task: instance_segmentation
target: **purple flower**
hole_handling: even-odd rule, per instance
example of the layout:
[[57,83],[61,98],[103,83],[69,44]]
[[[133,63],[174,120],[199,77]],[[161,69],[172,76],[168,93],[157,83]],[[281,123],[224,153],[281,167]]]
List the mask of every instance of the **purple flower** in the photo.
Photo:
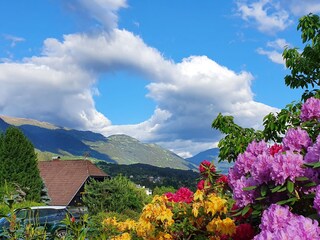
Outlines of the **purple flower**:
[[288,206],[283,207],[279,205],[275,204],[272,204],[268,209],[264,211],[262,216],[261,223],[259,227],[263,231],[268,230],[266,231],[274,232],[285,227],[286,226],[288,221],[290,221],[293,215],[289,210]]
[[319,184],[316,188],[316,195],[314,200],[314,204],[313,206],[317,211],[320,216],[320,186]]
[[284,138],[283,139],[283,145],[285,150],[300,151],[303,149],[307,149],[312,143],[312,141],[307,132],[308,131],[303,130],[299,127],[296,129],[292,128],[288,129],[288,130]]
[[307,152],[305,156],[304,161],[307,163],[317,162],[320,161],[320,135],[318,135],[318,136],[315,143],[313,145],[308,147]]
[[257,156],[263,153],[268,152],[269,152],[269,149],[266,143],[264,142],[266,141],[262,141],[258,142],[254,141],[249,144],[248,145],[246,149],[246,152],[250,153],[254,156]]
[[251,190],[247,191],[248,190],[243,190],[243,188],[253,186],[257,186],[257,182],[250,178],[247,179],[246,177],[242,176],[242,177],[234,182],[233,195],[234,200],[235,198],[236,204],[237,206],[242,207],[243,207],[250,203],[253,203],[256,196],[255,195],[255,190]]
[[259,184],[266,183],[271,180],[270,174],[271,172],[273,161],[273,157],[269,154],[264,153],[258,156],[257,157],[255,163],[253,164],[251,174],[254,180],[256,180]]
[[303,121],[307,121],[313,119],[315,119],[320,120],[320,99],[317,99],[313,97],[307,99],[305,103],[302,105],[301,110],[300,119]]
[[253,238],[256,240],[265,240],[270,239],[274,240],[291,239],[298,239],[311,240],[320,239],[320,229],[318,225],[318,222],[309,218],[291,213],[288,206],[280,206],[276,204],[272,204],[268,209],[263,212],[262,219],[260,226],[261,232]]
[[288,151],[282,154],[276,154],[274,158],[273,164],[271,166],[271,179],[277,183],[275,184],[281,185],[285,182],[287,178],[294,182],[296,177],[298,177],[303,176],[304,172],[304,170],[302,167],[303,163],[303,156],[299,154],[295,153],[291,151]]

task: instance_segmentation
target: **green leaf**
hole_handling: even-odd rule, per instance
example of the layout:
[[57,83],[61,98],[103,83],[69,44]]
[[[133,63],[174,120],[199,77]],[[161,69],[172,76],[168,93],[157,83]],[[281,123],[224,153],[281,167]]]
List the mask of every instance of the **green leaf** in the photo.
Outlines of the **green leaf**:
[[310,179],[306,177],[298,177],[294,180],[299,181],[307,181]]
[[257,186],[251,186],[247,187],[244,187],[243,190],[245,191],[249,191],[253,190],[257,188]]
[[243,216],[248,213],[248,212],[250,209],[250,205],[246,205],[242,211],[241,212],[242,217]]
[[287,183],[287,188],[290,193],[292,193],[294,189],[294,183],[292,181],[288,180]]
[[267,192],[267,186],[265,185],[264,184],[261,188],[261,195],[262,197],[266,196]]
[[281,205],[283,205],[287,203],[294,202],[298,200],[296,197],[295,197],[288,199],[277,202],[276,204]]
[[278,192],[278,190],[283,186],[280,185],[278,186],[274,187],[276,188],[271,189],[272,194],[273,193]]

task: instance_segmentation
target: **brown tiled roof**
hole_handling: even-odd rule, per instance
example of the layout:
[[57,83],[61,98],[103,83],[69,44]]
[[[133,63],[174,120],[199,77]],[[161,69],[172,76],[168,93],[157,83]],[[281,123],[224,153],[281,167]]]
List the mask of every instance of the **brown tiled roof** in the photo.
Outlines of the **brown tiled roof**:
[[89,177],[105,177],[108,175],[105,173],[88,160],[55,160],[48,161],[39,161],[38,164],[41,176],[48,190],[49,197],[51,198],[51,205],[68,205],[79,190]]

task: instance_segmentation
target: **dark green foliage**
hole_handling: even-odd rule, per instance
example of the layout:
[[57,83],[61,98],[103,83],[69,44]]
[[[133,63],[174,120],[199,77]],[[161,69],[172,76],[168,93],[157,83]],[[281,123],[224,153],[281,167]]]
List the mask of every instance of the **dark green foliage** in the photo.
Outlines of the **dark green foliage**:
[[43,184],[39,171],[37,164],[37,158],[32,144],[24,135],[18,128],[13,127],[9,127],[4,134],[1,135],[0,142],[0,185],[4,185],[6,181],[10,183],[18,185],[21,189],[27,193],[26,198],[28,200],[40,201],[40,195]]
[[234,123],[232,116],[223,116],[220,112],[219,114],[212,124],[212,127],[221,131],[226,136],[219,142],[218,146],[220,150],[219,155],[219,161],[223,160],[227,160],[229,162],[233,162],[239,154],[244,152],[248,144],[254,140],[262,140],[263,136],[261,131],[257,131],[252,128],[243,128],[238,125]]
[[191,170],[184,170],[169,168],[162,168],[150,165],[144,164],[121,165],[116,164],[112,164],[100,161],[96,165],[108,174],[113,177],[121,174],[127,177],[132,181],[148,188],[153,189],[158,186],[170,186],[178,190],[181,187],[187,187],[192,190],[196,190],[197,180],[199,177],[199,173]]
[[[308,89],[309,87],[314,88],[315,86],[319,86],[320,74],[320,20],[319,16],[313,14],[309,14],[309,15],[302,17],[299,22],[297,29],[301,31],[301,35],[302,43],[306,44],[303,51],[299,52],[297,48],[286,48],[283,53],[287,68],[291,70],[291,74],[285,77],[285,83],[291,88],[301,88]],[[307,90],[303,96],[303,100],[307,98],[319,91],[315,89],[310,91]]]
[[120,213],[130,210],[141,212],[142,209],[145,203],[149,202],[149,198],[145,193],[144,189],[140,189],[132,182],[127,178],[120,175],[113,178],[105,180],[101,182],[93,180],[85,185],[85,192],[82,199],[83,199],[84,205],[88,207],[89,212],[92,214],[96,214],[100,212],[107,211],[115,212]]

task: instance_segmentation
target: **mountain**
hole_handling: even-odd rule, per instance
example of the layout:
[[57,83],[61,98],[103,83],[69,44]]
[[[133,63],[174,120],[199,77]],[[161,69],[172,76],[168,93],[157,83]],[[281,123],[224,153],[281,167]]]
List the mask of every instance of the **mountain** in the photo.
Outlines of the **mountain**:
[[64,159],[89,157],[95,160],[100,160],[111,163],[124,164],[133,164],[138,163],[147,164],[160,167],[167,167],[186,170],[191,169],[196,169],[196,166],[191,162],[187,161],[174,153],[155,144],[148,144],[139,142],[138,140],[126,135],[114,135],[106,137],[101,134],[88,131],[81,131],[59,127],[49,123],[41,122],[32,119],[16,118],[5,116],[0,116],[0,132],[12,125],[19,127],[36,148],[39,160],[49,160],[54,156],[59,155]]
[[198,167],[203,160],[213,161],[218,171],[219,171],[223,174],[227,174],[230,167],[234,164],[223,161],[224,162],[218,162],[219,149],[217,148],[213,148],[206,150],[195,155],[192,157],[184,159],[192,164],[194,164]]

